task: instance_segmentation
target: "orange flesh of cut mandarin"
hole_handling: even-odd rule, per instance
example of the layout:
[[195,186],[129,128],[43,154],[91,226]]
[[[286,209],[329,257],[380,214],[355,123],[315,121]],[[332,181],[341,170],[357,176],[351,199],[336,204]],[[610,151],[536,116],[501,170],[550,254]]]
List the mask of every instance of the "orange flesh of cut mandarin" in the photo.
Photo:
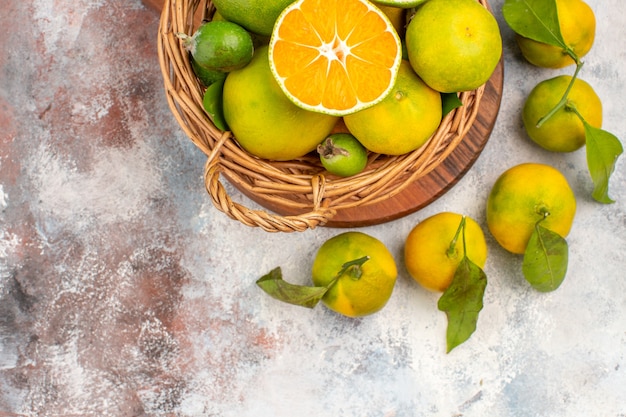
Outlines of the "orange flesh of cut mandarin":
[[401,59],[400,40],[389,20],[375,7],[361,0],[301,0],[287,8],[279,18],[270,42],[270,60],[275,77],[287,95],[299,105],[307,109],[337,115],[346,115],[370,106],[381,100],[393,85]]

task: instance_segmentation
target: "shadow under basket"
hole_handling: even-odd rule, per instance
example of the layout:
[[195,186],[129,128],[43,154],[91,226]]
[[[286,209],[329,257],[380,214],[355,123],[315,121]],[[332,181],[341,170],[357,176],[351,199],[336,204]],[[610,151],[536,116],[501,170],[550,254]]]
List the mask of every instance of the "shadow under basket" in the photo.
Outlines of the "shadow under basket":
[[[324,225],[334,227],[357,227],[387,222],[414,212],[432,202],[448,190],[467,172],[482,150],[493,128],[500,104],[503,76],[503,66],[501,61],[489,81],[478,89],[458,94],[463,105],[445,115],[438,129],[424,146],[410,153],[398,156],[369,153],[368,164],[364,171],[352,177],[342,178],[328,174],[321,165],[316,153],[286,162],[269,161],[252,156],[239,146],[231,132],[223,132],[215,127],[204,110],[202,102],[204,88],[197,79],[191,67],[188,54],[176,34],[181,32],[192,35],[203,20],[209,20],[215,10],[211,0],[165,0],[160,19],[158,42],[158,52],[168,104],[177,121],[186,134],[207,157],[204,175],[206,189],[217,208],[232,218],[248,226],[259,227],[269,232],[284,232],[303,231]],[[232,200],[220,179],[225,178],[241,192],[266,210],[251,209]],[[486,0],[477,0],[485,7],[489,7]]]

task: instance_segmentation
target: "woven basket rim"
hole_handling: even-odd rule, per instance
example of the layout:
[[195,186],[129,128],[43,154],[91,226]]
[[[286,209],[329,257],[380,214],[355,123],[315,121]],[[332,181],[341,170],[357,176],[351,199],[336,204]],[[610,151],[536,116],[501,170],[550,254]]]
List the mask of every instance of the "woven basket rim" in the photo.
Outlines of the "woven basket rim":
[[[211,0],[164,0],[159,26],[158,43],[159,64],[162,72],[167,101],[174,117],[184,132],[207,157],[204,173],[205,187],[215,206],[230,217],[252,227],[259,227],[269,232],[283,232],[302,231],[326,224],[338,211],[377,203],[401,193],[408,186],[431,172],[449,156],[463,140],[477,116],[485,85],[475,90],[458,93],[463,106],[455,108],[443,118],[439,127],[425,145],[412,152],[397,156],[382,155],[369,152],[369,161],[365,170],[358,175],[343,178],[330,175],[322,168],[318,158],[310,154],[290,161],[269,161],[252,156],[239,146],[231,132],[223,132],[214,126],[205,112],[202,103],[203,87],[192,70],[188,56],[177,33],[181,32],[192,34],[203,20],[209,20],[215,10]],[[259,196],[271,206],[285,207],[298,214],[285,216],[265,210],[253,210],[232,201],[221,181],[221,175],[245,194]],[[487,8],[487,0],[476,0]]]

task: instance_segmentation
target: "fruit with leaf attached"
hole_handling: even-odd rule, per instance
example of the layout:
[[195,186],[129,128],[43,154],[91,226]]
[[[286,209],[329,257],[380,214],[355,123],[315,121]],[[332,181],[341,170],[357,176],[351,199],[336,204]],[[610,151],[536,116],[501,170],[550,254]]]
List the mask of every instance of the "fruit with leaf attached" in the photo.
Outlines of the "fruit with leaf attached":
[[[595,38],[596,22],[594,12],[588,4],[581,0],[556,0],[556,4],[559,27],[564,43],[579,59],[585,56],[592,47]],[[573,57],[563,48],[534,40],[517,34],[516,39],[524,58],[533,65],[546,68],[560,68],[575,64]]]
[[[572,152],[584,146],[586,142],[586,135],[583,120],[593,127],[600,128],[602,124],[602,102],[591,86],[579,77],[575,79],[562,106],[552,114],[548,114],[558,105],[572,80],[572,76],[562,75],[541,82],[534,87],[527,98],[523,108],[522,117],[525,129],[528,135],[533,141],[546,150],[557,152]],[[548,115],[545,121],[539,122]]]
[[[397,278],[397,268],[393,256],[382,242],[373,236],[360,232],[351,231],[342,233],[331,238],[322,244],[315,257],[312,268],[312,280],[315,285],[323,287],[336,280],[324,295],[322,301],[329,309],[349,317],[358,317],[372,314],[382,309],[386,304],[391,296]],[[364,263],[343,267],[348,263],[365,258]]]
[[567,236],[572,226],[576,210],[576,203],[575,196],[567,180],[562,173],[555,168],[548,165],[536,163],[523,163],[510,168],[500,175],[493,185],[488,198],[486,210],[487,225],[491,233],[499,244],[508,251],[517,254],[523,254],[538,222],[543,219],[541,225],[563,237]]
[[485,238],[481,228],[475,220],[465,216],[465,243],[461,235],[459,228],[463,215],[449,212],[441,212],[423,220],[416,225],[408,235],[405,241],[404,255],[406,268],[413,279],[428,290],[442,292],[446,290],[453,280],[456,271],[464,255],[480,268],[484,267],[487,257],[487,247]]

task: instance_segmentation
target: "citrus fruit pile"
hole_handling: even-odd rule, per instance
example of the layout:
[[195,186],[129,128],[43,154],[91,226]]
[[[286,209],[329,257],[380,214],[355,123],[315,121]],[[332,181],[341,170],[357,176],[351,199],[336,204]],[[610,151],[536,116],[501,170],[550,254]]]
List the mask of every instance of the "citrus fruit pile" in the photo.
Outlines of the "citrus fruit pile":
[[[193,71],[206,88],[204,107],[216,127],[231,131],[238,144],[249,153],[263,159],[282,161],[296,159],[325,148],[320,146],[331,134],[342,133],[352,136],[351,146],[343,148],[336,144],[334,152],[320,153],[321,165],[330,173],[340,176],[353,176],[364,169],[362,150],[379,154],[402,155],[422,147],[437,130],[443,117],[442,95],[477,89],[488,81],[501,57],[502,50],[500,33],[495,17],[475,0],[214,0],[215,10],[211,20],[202,24],[193,35],[179,35],[190,56]],[[361,169],[333,170],[336,159],[346,159],[345,164]],[[332,156],[335,162],[325,161]]]

